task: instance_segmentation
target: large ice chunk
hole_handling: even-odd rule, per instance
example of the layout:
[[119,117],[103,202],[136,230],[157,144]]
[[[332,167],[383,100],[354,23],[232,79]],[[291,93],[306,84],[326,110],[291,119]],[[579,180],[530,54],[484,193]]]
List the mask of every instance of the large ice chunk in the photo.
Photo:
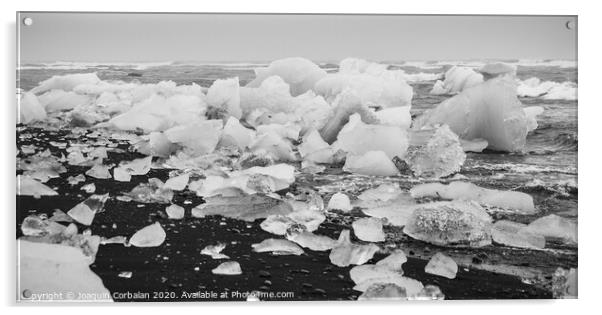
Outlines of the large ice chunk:
[[91,85],[95,85],[101,82],[96,73],[75,73],[77,74],[57,75],[52,77],[39,83],[38,86],[34,87],[31,92],[36,94],[45,92],[53,89],[67,91],[71,91],[77,86],[86,84]]
[[440,246],[475,247],[481,247],[491,244],[491,219],[485,210],[475,203],[460,201],[454,201],[450,202],[439,202],[422,204],[414,210],[412,214],[404,228],[404,233],[416,239]]
[[206,111],[206,104],[199,96],[193,95],[175,95],[167,97],[162,95],[155,94],[138,102],[128,111],[112,118],[109,122],[113,126],[122,130],[132,130],[141,129],[148,133],[155,131],[163,131],[177,125],[197,125],[201,121],[205,119],[204,115]]
[[308,231],[290,231],[287,234],[287,239],[296,243],[305,248],[315,251],[323,251],[330,250],[336,246],[339,243],[335,240],[323,235],[318,235]]
[[225,116],[224,118],[231,116],[235,118],[240,119],[242,115],[240,104],[239,82],[238,77],[227,79],[219,79],[213,82],[213,83],[207,92],[206,101],[208,107]]
[[199,155],[210,153],[214,150],[219,141],[223,126],[223,122],[220,120],[209,120],[187,125],[176,126],[165,131],[164,133],[169,141],[179,144],[187,148],[191,149],[194,154]]
[[58,195],[58,193],[49,187],[34,179],[29,176],[17,175],[16,182],[17,180],[17,195],[32,196],[38,198],[41,196],[51,196]]
[[137,247],[156,247],[161,245],[164,241],[166,237],[166,233],[159,222],[155,222],[155,223],[147,226],[139,230],[130,238],[129,243],[130,244]]
[[483,76],[472,69],[467,67],[454,66],[446,71],[444,81],[437,81],[433,87],[430,93],[435,95],[448,94],[453,94],[458,93],[468,88],[479,84],[483,82]]
[[458,270],[458,266],[454,260],[440,252],[433,255],[425,267],[425,272],[431,274],[438,275],[450,279],[454,279]]
[[242,197],[213,197],[207,198],[206,203],[200,205],[192,209],[192,216],[199,218],[212,215],[219,215],[240,220],[251,222],[261,218],[266,218],[271,215],[278,215],[276,214],[286,215],[292,212],[291,206],[285,202],[270,197],[259,195],[251,195]]
[[73,109],[79,106],[83,106],[88,105],[92,102],[91,98],[85,95],[81,95],[71,91],[67,92],[62,90],[52,90],[39,96],[38,99],[40,103],[45,109],[48,112],[60,111],[69,110]]
[[492,240],[496,243],[508,246],[521,248],[540,249],[545,248],[545,239],[543,236],[533,233],[529,230],[527,225],[515,222],[503,220],[499,220],[493,225],[492,234]]
[[243,126],[239,121],[239,120],[233,117],[230,117],[224,126],[220,141],[220,146],[225,145],[234,145],[238,147],[243,150],[250,146],[256,135],[255,131],[254,131]]
[[464,163],[466,156],[457,135],[451,131],[446,124],[435,129],[427,130],[423,130],[412,132],[410,136],[410,145],[406,156],[404,159],[415,176],[431,178],[437,178],[447,176],[460,171],[461,167]]
[[391,160],[395,157],[404,158],[408,145],[408,133],[400,127],[383,125],[373,125],[362,122],[359,115],[355,114],[350,117],[349,121],[338,134],[337,141],[331,146],[336,150],[340,149],[346,152],[356,155],[362,155],[370,151],[383,151]]
[[315,84],[314,90],[331,102],[340,94],[347,89],[353,90],[359,96],[362,104],[371,107],[378,107],[385,108],[389,107],[410,106],[413,95],[413,88],[405,82],[405,73],[402,71],[389,71],[385,65],[368,62],[364,60],[348,58],[342,61],[340,66],[339,73],[329,74]]
[[87,226],[91,225],[95,215],[103,210],[105,202],[106,202],[109,196],[110,195],[106,194],[102,195],[93,195],[84,201],[78,204],[66,213],[76,221],[82,224]]
[[385,234],[383,231],[383,225],[381,219],[372,217],[370,218],[362,218],[358,219],[352,223],[353,230],[355,235],[361,240],[371,242],[383,242],[385,239]]
[[530,223],[527,229],[534,234],[550,238],[560,238],[570,243],[577,243],[578,233],[577,224],[576,220],[572,220],[552,214],[538,219]]
[[343,170],[349,172],[363,175],[380,176],[394,176],[399,174],[399,172],[395,165],[385,152],[381,151],[369,151],[362,155],[348,155]]
[[352,243],[350,239],[350,230],[343,230],[340,235],[336,246],[330,251],[329,258],[333,264],[340,267],[346,267],[350,265],[362,265],[372,258],[375,253],[379,250],[379,247],[373,244],[361,245]]
[[412,121],[410,111],[410,106],[403,106],[401,107],[386,108],[375,112],[375,114],[379,121],[380,125],[388,125],[400,127],[404,130],[410,128]]
[[532,197],[525,193],[514,191],[504,191],[482,188],[471,183],[459,181],[455,181],[447,185],[439,183],[430,183],[418,185],[412,188],[410,192],[414,198],[431,197],[438,197],[443,199],[456,200],[472,200],[484,204],[501,208],[517,210],[524,214],[533,214],[538,212],[534,205]]
[[112,301],[111,294],[104,286],[102,281],[89,267],[90,261],[89,257],[85,256],[79,248],[57,244],[52,244],[22,240],[17,240],[18,254],[18,296],[29,298],[23,295],[25,291],[36,293],[52,292],[52,297],[65,300],[89,300],[90,295],[94,297],[94,302],[105,301]]
[[259,69],[255,69],[256,78],[247,85],[249,87],[258,87],[267,78],[275,75],[281,77],[290,87],[290,92],[292,96],[300,95],[312,89],[317,82],[326,75],[325,71],[309,60],[299,57],[292,57],[273,61],[267,68]]
[[19,106],[18,110],[19,118],[19,123],[27,124],[33,121],[40,120],[44,120],[47,116],[46,111],[43,105],[41,105],[37,97],[32,93],[26,93],[21,96],[19,102]]
[[459,94],[444,101],[435,108],[427,111],[414,122],[413,129],[419,130],[429,125],[446,124],[462,139],[471,140],[479,138],[484,139],[488,142],[488,149],[503,151],[521,151],[525,145],[529,121],[524,111],[521,103],[516,96],[516,88],[514,82],[503,77],[489,80],[483,83],[465,90]]

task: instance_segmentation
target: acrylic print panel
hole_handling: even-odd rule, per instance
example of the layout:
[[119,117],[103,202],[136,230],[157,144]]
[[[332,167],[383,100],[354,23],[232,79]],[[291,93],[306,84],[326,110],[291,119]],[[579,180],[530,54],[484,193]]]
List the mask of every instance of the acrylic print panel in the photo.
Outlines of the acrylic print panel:
[[547,299],[577,297],[577,77],[575,16],[473,16],[210,14],[75,13],[20,12],[18,16],[18,55],[17,189],[18,301],[248,301],[477,299]]

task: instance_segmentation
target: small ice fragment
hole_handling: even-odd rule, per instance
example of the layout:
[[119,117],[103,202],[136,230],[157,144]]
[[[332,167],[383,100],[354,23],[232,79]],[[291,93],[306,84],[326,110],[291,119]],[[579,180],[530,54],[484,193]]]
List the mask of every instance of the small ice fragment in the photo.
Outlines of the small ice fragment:
[[402,194],[402,191],[399,185],[389,184],[383,184],[375,188],[369,189],[362,192],[357,198],[363,202],[385,202],[394,199]]
[[370,217],[372,218],[361,218],[353,222],[352,225],[355,235],[361,240],[369,242],[383,242],[385,239],[385,235],[383,231],[383,225],[381,219]]
[[62,210],[56,209],[53,213],[53,214],[49,219],[49,221],[62,222],[73,222],[73,219],[68,215],[64,212]]
[[352,210],[353,206],[352,208],[349,198],[346,194],[338,192],[333,195],[330,200],[328,204],[328,209],[332,209],[345,211],[346,212]]
[[114,179],[120,181],[130,181],[131,175],[146,175],[150,171],[152,160],[152,155],[147,157],[143,158],[121,163],[118,167],[114,168]]
[[285,235],[288,229],[292,225],[296,222],[287,216],[281,215],[269,215],[260,225],[261,229],[267,232],[277,235]]
[[454,181],[447,185],[439,183],[430,183],[414,186],[410,191],[413,198],[432,197],[437,197],[450,200],[471,200],[479,203],[506,209],[513,209],[522,214],[534,214],[538,212],[534,205],[533,198],[528,194],[516,191],[504,191],[482,188],[471,183],[459,181]]
[[276,255],[301,255],[305,252],[298,245],[288,240],[282,239],[275,239],[272,238],[261,241],[260,243],[252,244],[253,251],[260,253],[266,252],[270,252]]
[[101,212],[109,196],[110,195],[106,194],[102,195],[93,195],[84,201],[78,204],[66,213],[76,221],[82,224],[90,226],[92,222],[96,213]]
[[545,239],[542,235],[535,234],[528,230],[528,226],[524,224],[503,220],[499,220],[493,225],[492,234],[492,238],[495,243],[502,244],[508,246],[521,248],[540,249],[545,248]]
[[147,226],[139,230],[130,238],[129,243],[130,244],[137,247],[156,247],[161,245],[164,241],[166,237],[166,233],[159,222],[155,222],[155,223]]
[[166,181],[163,187],[163,189],[170,189],[176,191],[181,191],[185,189],[188,184],[189,179],[189,175],[190,174],[186,173],[181,175],[170,178]]
[[425,272],[431,274],[438,275],[450,279],[454,279],[458,270],[458,266],[454,260],[440,252],[438,252],[431,258],[425,267]]
[[382,151],[370,151],[358,156],[354,155],[348,155],[345,165],[343,166],[343,170],[349,172],[363,175],[382,176],[394,176],[399,174],[399,172],[392,160]]
[[287,235],[287,239],[296,243],[305,248],[315,251],[324,251],[329,250],[335,247],[338,243],[337,241],[326,236],[313,234],[312,232],[304,231],[290,231]]
[[185,210],[184,208],[178,205],[174,204],[171,205],[165,208],[165,210],[167,214],[170,219],[180,219],[184,218]]
[[350,230],[343,230],[340,235],[336,246],[330,251],[329,258],[333,264],[340,267],[345,267],[351,265],[362,265],[372,258],[375,253],[379,250],[379,247],[373,244],[361,245],[351,243],[350,238]]
[[461,146],[460,141],[457,135],[451,131],[446,124],[435,129],[414,131],[410,135],[410,145],[407,151],[407,155],[404,159],[416,177],[437,178],[447,176],[460,171],[461,167],[464,163],[466,156]]
[[212,273],[214,274],[225,275],[238,275],[242,274],[242,271],[240,266],[238,262],[234,261],[228,261],[223,263],[222,263],[214,269],[212,269]]
[[78,174],[78,175],[74,177],[75,176],[69,176],[67,179],[68,183],[72,186],[76,185],[81,182],[83,182],[87,179],[86,178],[83,174]]
[[81,190],[85,191],[86,193],[90,193],[90,194],[95,192],[96,191],[96,187],[94,183],[90,183],[90,184],[83,185],[81,188]]
[[126,278],[128,279],[132,277],[133,273],[130,271],[123,271],[118,274],[118,277],[122,278]]
[[226,255],[221,253],[222,250],[225,249],[226,245],[225,243],[218,243],[215,245],[208,245],[200,251],[202,255],[207,255],[212,257],[212,259],[229,259],[229,256]]
[[565,218],[552,214],[547,216],[537,219],[528,225],[528,230],[537,235],[552,238],[560,238],[571,243],[577,243],[578,230],[576,221]]
[[86,175],[99,179],[105,179],[112,178],[111,174],[110,174],[109,170],[111,167],[106,165],[100,164],[96,164],[91,168],[85,172]]
[[407,295],[405,289],[398,286],[398,285],[391,283],[376,283],[372,285],[364,292],[358,297],[358,301],[370,301],[393,300],[403,300],[407,299]]
[[384,258],[376,263],[377,266],[384,266],[389,269],[402,272],[402,266],[407,260],[407,258],[405,254],[402,250],[398,249],[396,249],[388,256]]
[[408,220],[404,228],[403,232],[410,237],[440,246],[465,247],[481,247],[491,244],[491,218],[484,209],[474,202],[456,201],[449,202],[440,202],[421,204],[417,206]]
[[59,194],[47,186],[32,178],[28,176],[21,175],[17,175],[17,195],[33,196],[38,199],[41,196],[54,196]]

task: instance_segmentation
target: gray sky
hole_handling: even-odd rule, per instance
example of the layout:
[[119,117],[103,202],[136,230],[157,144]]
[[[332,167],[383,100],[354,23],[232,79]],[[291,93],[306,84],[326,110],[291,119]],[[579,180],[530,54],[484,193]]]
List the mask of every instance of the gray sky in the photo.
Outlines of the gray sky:
[[317,61],[336,61],[350,56],[379,61],[427,60],[510,59],[576,59],[576,26],[571,30],[566,27],[567,20],[576,22],[576,17],[528,16],[364,16],[342,15],[236,15],[214,14],[123,14],[23,13],[20,18],[33,17],[33,25],[21,27],[21,62],[64,61],[132,62],[137,61],[268,61],[284,57],[301,56]]

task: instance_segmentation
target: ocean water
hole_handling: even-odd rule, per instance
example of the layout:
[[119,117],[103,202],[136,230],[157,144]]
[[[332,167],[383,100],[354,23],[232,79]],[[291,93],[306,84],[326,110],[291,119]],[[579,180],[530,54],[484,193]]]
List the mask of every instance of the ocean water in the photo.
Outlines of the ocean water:
[[[561,99],[548,99],[543,95],[536,97],[520,97],[521,102],[526,106],[542,106],[545,112],[537,117],[538,128],[528,135],[526,149],[521,153],[508,153],[489,151],[478,153],[469,153],[460,173],[469,181],[479,186],[503,190],[514,190],[527,193],[534,197],[536,207],[540,211],[535,215],[521,215],[499,212],[495,209],[488,209],[495,219],[506,219],[526,223],[549,214],[555,214],[572,219],[577,219],[578,185],[578,173],[577,156],[578,148],[577,101],[575,97],[565,97]],[[216,63],[212,64],[175,62],[130,64],[124,63],[63,63],[25,64],[18,71],[18,86],[23,92],[33,88],[40,82],[55,75],[74,73],[96,72],[101,80],[137,81],[144,83],[155,83],[160,81],[171,80],[179,84],[195,83],[208,88],[215,79],[238,76],[242,87],[254,78],[254,68],[265,66],[265,63]],[[481,268],[497,273],[517,275],[527,279],[531,268],[539,269],[549,276],[557,267],[572,268],[577,266],[577,245],[552,242],[543,254],[525,250],[503,251],[495,248],[487,252],[487,256],[499,263]],[[476,67],[482,65],[483,61],[398,62],[390,61],[390,68],[403,70],[410,74],[415,74],[418,79],[410,83],[414,90],[411,113],[414,118],[451,96],[429,94],[437,75],[441,75],[454,64]],[[302,181],[327,196],[335,192],[343,191],[354,197],[363,190],[386,182],[395,183],[406,189],[426,181],[407,175],[388,177],[374,177],[353,175],[330,169],[325,172]],[[521,81],[533,78],[551,82],[577,84],[577,69],[575,63],[562,61],[509,61],[517,65],[517,78]],[[424,244],[408,242],[402,245],[419,253],[424,250]],[[94,270],[106,281],[115,281],[101,265]],[[467,262],[474,261],[475,251],[456,251],[456,255],[465,256]],[[337,70],[337,64],[321,62],[320,66],[330,72]],[[20,132],[44,135],[46,140],[53,138],[40,131],[21,129]],[[31,214],[31,203],[25,200],[21,205]],[[34,201],[35,207],[51,209]],[[22,221],[22,215],[17,215],[17,226]],[[458,298],[471,298],[456,292]],[[526,267],[520,259],[529,261]],[[49,183],[58,183],[59,179],[54,179]],[[102,252],[98,261],[103,262]],[[119,264],[111,260],[109,265]],[[524,258],[530,255],[537,258]],[[44,142],[43,138],[36,143]]]

